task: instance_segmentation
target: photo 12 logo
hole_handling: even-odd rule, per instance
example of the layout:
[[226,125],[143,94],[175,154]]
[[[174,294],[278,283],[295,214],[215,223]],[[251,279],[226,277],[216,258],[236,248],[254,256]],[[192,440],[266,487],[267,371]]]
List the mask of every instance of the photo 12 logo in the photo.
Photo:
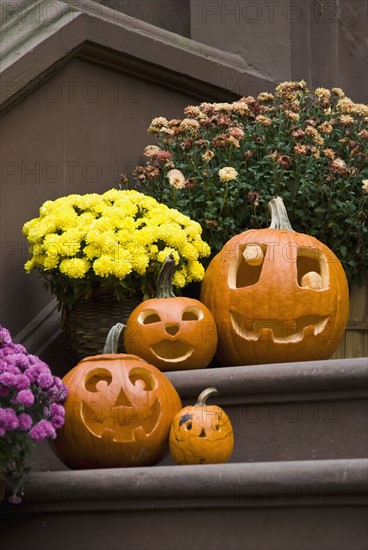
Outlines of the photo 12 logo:
[[112,0],[105,5],[101,2],[82,0],[74,4],[70,4],[66,1],[58,1],[60,0],[35,2],[17,0],[0,2],[0,21],[4,21],[7,19],[18,17],[23,24],[26,21],[46,25],[62,20],[65,22],[71,21],[82,13],[82,16],[86,22],[93,24],[107,16],[109,16],[115,21],[132,24],[139,17],[141,9],[139,2],[134,2],[128,1],[124,3],[120,1],[116,1]]
[[316,0],[295,1],[277,0],[263,1],[202,1],[201,18],[202,23],[206,23],[239,24],[246,23],[248,24],[261,22],[275,24],[283,20],[289,23],[296,23],[304,19],[307,23],[309,16],[314,22],[327,23],[336,23],[340,17],[338,0],[330,0],[323,2]]

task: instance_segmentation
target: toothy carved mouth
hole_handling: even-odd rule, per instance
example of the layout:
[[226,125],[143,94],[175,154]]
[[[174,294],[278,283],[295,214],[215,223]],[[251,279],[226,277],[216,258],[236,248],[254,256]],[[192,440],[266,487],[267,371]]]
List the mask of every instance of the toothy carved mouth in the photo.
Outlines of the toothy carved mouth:
[[164,340],[157,344],[151,347],[152,352],[156,355],[157,358],[162,359],[169,362],[175,362],[187,359],[193,352],[195,349],[185,342],[180,340],[172,341],[168,340]]
[[270,341],[280,343],[298,342],[309,336],[317,336],[322,333],[328,323],[329,317],[315,316],[311,315],[301,317],[295,320],[286,321],[280,320],[274,320],[256,319],[246,322],[242,316],[235,312],[231,312],[230,317],[232,326],[236,333],[242,338],[246,340],[263,342]]
[[95,437],[109,439],[118,442],[133,442],[147,437],[157,425],[161,412],[161,407],[157,399],[146,414],[140,412],[133,404],[130,406],[112,406],[108,415],[102,418],[97,414],[93,419],[91,415],[97,411],[90,409],[88,404],[84,402],[84,412],[83,417],[87,428]]

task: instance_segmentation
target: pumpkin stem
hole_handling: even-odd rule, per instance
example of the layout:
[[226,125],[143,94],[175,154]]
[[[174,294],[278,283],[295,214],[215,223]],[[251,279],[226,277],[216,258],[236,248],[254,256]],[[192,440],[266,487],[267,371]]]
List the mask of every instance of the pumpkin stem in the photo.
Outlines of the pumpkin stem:
[[271,214],[271,222],[270,229],[283,229],[287,230],[294,231],[290,223],[287,212],[285,206],[281,197],[275,197],[268,203],[268,207]]
[[123,329],[126,325],[122,323],[116,323],[110,330],[107,336],[103,351],[104,354],[115,354],[117,353],[120,336]]
[[202,392],[201,393],[198,398],[195,406],[205,406],[207,398],[211,395],[218,395],[218,391],[216,388],[212,387],[208,388],[207,388]]
[[156,298],[165,298],[176,297],[173,291],[172,283],[173,273],[175,262],[174,257],[171,252],[166,258],[159,273],[157,281],[157,289]]

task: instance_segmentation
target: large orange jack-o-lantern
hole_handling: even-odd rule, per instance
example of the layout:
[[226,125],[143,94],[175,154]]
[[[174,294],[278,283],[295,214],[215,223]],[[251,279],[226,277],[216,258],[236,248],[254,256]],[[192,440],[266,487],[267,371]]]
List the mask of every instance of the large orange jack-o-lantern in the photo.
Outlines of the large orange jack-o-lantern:
[[65,422],[52,446],[63,462],[71,468],[88,468],[134,466],[154,464],[160,460],[167,449],[169,431],[172,419],[181,406],[181,401],[170,381],[156,368],[137,356],[125,354],[116,354],[117,342],[123,326],[119,324],[113,327],[109,334],[103,354],[85,358],[62,379],[68,390],[68,397],[65,403]]
[[207,405],[206,400],[211,395],[218,395],[216,388],[206,388],[199,396],[194,406],[189,405],[180,410],[175,416],[170,431],[169,447],[172,456],[178,464],[200,464],[223,463],[228,461],[233,451],[234,445],[233,429],[229,418],[223,409],[216,405]]
[[314,237],[293,231],[281,198],[275,197],[269,204],[272,218],[270,228],[246,231],[230,239],[208,267],[201,288],[201,299],[207,306],[216,320],[219,341],[218,357],[224,366],[326,359],[332,355],[344,333],[349,313],[349,294],[347,280],[341,263],[331,250]]
[[216,351],[217,345],[217,336],[215,320],[206,306],[198,300],[187,297],[176,297],[172,289],[172,278],[174,262],[173,254],[169,254],[165,261],[158,277],[156,298],[146,300],[137,306],[129,316],[124,333],[124,347],[127,352],[139,355],[162,371],[204,368],[210,363]]

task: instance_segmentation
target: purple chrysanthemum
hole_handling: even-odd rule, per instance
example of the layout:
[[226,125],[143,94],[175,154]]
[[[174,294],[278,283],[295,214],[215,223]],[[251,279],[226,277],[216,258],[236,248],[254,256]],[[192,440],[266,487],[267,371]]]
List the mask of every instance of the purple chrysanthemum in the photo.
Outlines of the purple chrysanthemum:
[[60,429],[64,424],[65,420],[64,416],[59,415],[55,415],[50,418],[51,425],[52,424],[55,429]]
[[10,408],[6,408],[2,409],[0,407],[0,424],[8,431],[13,431],[17,429],[19,425],[19,422],[16,414],[14,410]]
[[63,406],[57,403],[52,403],[49,409],[51,414],[54,415],[65,416],[65,410]]
[[0,327],[0,346],[3,347],[12,343],[11,335],[7,329],[3,327]]
[[15,398],[15,402],[25,407],[29,407],[33,405],[34,401],[34,396],[31,390],[26,389],[28,390],[21,390],[17,395]]
[[16,376],[15,389],[19,390],[17,391],[28,389],[30,386],[30,382],[29,378],[25,375],[23,374],[19,374],[21,375]]
[[38,382],[39,384],[42,389],[48,389],[53,385],[54,381],[53,377],[50,372],[42,372],[38,377]]
[[41,420],[30,430],[29,434],[33,441],[40,441],[48,437],[55,438],[56,434],[55,430],[52,424],[47,420]]
[[16,382],[16,378],[15,375],[9,372],[2,372],[4,373],[0,374],[0,384],[1,384],[8,387],[14,387]]
[[12,343],[9,331],[0,326],[0,434],[1,440],[0,471],[6,471],[12,486],[13,493],[9,501],[15,503],[21,502],[20,494],[23,486],[23,476],[28,469],[27,462],[32,446],[37,442],[47,438],[56,438],[56,432],[64,423],[64,408],[60,403],[66,399],[67,389],[58,377],[54,377],[47,364],[36,356],[30,355],[22,345]]
[[19,425],[19,429],[22,431],[27,431],[31,429],[33,423],[32,419],[30,415],[26,413],[21,413],[18,417]]

